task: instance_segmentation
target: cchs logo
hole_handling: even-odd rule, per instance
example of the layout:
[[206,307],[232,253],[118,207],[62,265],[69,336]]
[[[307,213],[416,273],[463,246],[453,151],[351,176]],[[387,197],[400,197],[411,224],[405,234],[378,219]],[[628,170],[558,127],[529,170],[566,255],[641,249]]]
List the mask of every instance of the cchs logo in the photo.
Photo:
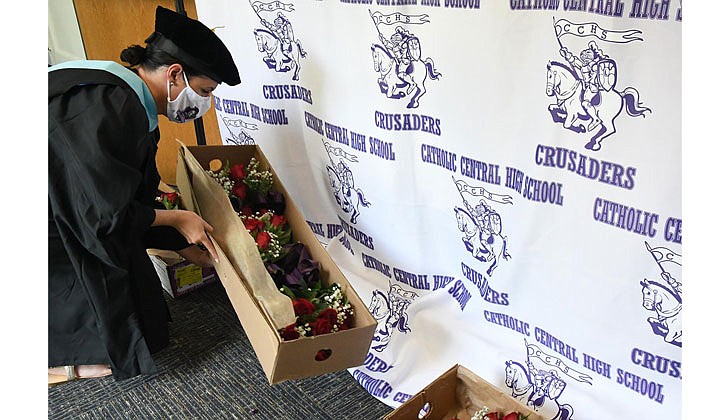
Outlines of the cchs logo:
[[595,22],[575,24],[561,18],[554,26],[560,54],[569,64],[551,60],[547,65],[547,74],[546,95],[556,99],[556,103],[550,104],[548,108],[554,122],[563,124],[563,128],[580,133],[589,133],[591,137],[585,148],[596,151],[600,150],[602,141],[616,132],[615,121],[624,108],[631,117],[644,116],[650,109],[642,106],[638,90],[629,86],[622,91],[616,90],[617,78],[617,63],[600,49],[595,41],[591,40],[577,57],[562,44],[561,37],[568,35],[579,37],[598,37],[602,42],[615,43],[628,43],[634,41],[643,41],[637,35],[641,33],[639,30],[613,31],[603,29]]

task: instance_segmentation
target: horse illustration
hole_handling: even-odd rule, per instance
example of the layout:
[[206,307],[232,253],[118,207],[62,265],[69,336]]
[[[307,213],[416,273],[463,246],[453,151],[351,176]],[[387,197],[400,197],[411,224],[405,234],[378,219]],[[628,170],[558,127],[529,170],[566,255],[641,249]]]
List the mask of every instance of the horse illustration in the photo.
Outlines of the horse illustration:
[[572,418],[573,414],[573,408],[567,404],[562,405],[556,400],[563,390],[563,382],[551,380],[539,386],[533,383],[527,369],[521,364],[512,360],[505,361],[505,383],[507,387],[511,388],[511,396],[537,411],[541,416],[555,420],[567,420]]
[[680,314],[682,307],[682,300],[680,296],[665,286],[659,283],[645,279],[641,282],[644,308],[656,312],[657,317],[648,317],[647,319],[656,334],[664,337],[664,341],[680,347],[682,347],[682,322]]
[[[574,70],[557,61],[552,61],[547,64],[547,77],[546,92],[547,96],[555,96],[557,102],[548,106],[554,122],[563,122],[564,128],[580,133],[586,132],[585,123],[589,118],[582,104],[584,89],[582,82]],[[614,121],[624,108],[631,117],[644,116],[652,110],[641,105],[638,91],[630,86],[621,91],[613,89],[599,91],[592,102],[596,110],[596,114],[601,121],[597,132],[584,147],[596,151],[600,150],[602,141],[616,132]]]
[[506,250],[506,237],[502,236],[500,226],[500,217],[496,214],[490,215],[488,223],[490,227],[484,232],[478,225],[469,212],[459,207],[455,207],[454,209],[459,230],[464,233],[462,240],[468,250],[472,253],[473,257],[480,261],[487,262],[492,260],[491,264],[487,270],[487,274],[491,277],[494,270],[498,265],[500,258],[507,260],[511,257]]
[[374,318],[378,321],[382,319],[387,316],[390,310],[388,300],[386,295],[380,290],[374,290],[373,293],[372,299],[370,303],[369,310],[372,314]]
[[533,389],[534,387],[530,380],[525,368],[519,363],[508,359],[506,362],[505,375],[506,373],[505,382],[507,387],[511,388],[511,396],[516,399],[526,404],[530,399],[533,394]]
[[439,80],[441,74],[434,69],[434,63],[431,58],[421,59],[418,38],[412,37],[407,42],[408,53],[411,59],[405,69],[401,69],[396,59],[381,45],[376,44],[371,46],[374,68],[380,75],[378,81],[381,92],[392,98],[399,99],[415,91],[406,108],[417,108],[419,104],[419,99],[426,93],[425,82],[428,77],[434,80]]
[[306,53],[302,48],[299,40],[296,40],[291,46],[290,51],[284,51],[281,42],[275,34],[269,30],[260,28],[253,30],[259,52],[264,52],[266,55],[263,60],[267,64],[269,68],[274,68],[278,72],[294,71],[292,80],[299,80],[300,62],[301,57],[305,58]]
[[415,293],[407,291],[396,285],[390,285],[389,296],[385,295],[381,290],[374,290],[372,294],[372,298],[368,309],[377,321],[385,320],[382,327],[376,330],[372,341],[378,343],[371,348],[380,352],[385,349],[392,337],[393,332],[397,329],[401,332],[406,333],[411,331],[408,325],[408,318],[406,310],[409,305],[417,295]]
[[330,181],[330,185],[334,191],[334,196],[337,202],[346,213],[351,212],[350,223],[356,223],[360,213],[359,206],[369,207],[371,203],[365,199],[362,189],[354,188],[353,181],[353,176],[347,166],[340,163],[340,171],[335,170],[332,166],[327,165],[327,169]]
[[397,71],[396,61],[391,56],[389,52],[384,47],[374,43],[371,47],[374,70],[380,74],[378,81],[381,92],[386,94],[386,97],[398,99],[407,95],[403,89],[409,84],[401,79]]

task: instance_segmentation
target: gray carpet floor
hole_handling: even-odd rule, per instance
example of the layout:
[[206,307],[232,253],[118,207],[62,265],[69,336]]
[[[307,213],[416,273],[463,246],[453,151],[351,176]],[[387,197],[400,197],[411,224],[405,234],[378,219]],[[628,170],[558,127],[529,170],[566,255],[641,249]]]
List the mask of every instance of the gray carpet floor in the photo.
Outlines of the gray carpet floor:
[[269,385],[252,348],[221,284],[216,282],[174,300],[167,299],[172,316],[170,345],[154,356],[159,372],[153,375],[144,375],[118,382],[111,378],[80,380],[48,388],[48,419],[258,419],[325,420],[354,419],[369,420],[381,419],[393,409],[368,394],[347,371]]

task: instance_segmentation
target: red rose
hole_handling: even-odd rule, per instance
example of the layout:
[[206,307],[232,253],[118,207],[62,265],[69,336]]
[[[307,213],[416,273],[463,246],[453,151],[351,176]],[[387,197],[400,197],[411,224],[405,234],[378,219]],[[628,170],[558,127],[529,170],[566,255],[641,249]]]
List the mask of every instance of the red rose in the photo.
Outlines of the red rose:
[[271,240],[271,237],[269,233],[264,231],[262,231],[258,233],[256,238],[256,242],[259,248],[264,251],[267,250]]
[[304,298],[298,298],[293,301],[294,312],[296,316],[307,315],[313,314],[315,310],[315,306],[308,300]]
[[323,349],[321,350],[319,350],[315,356],[315,360],[317,361],[321,361],[325,360],[330,357],[331,353],[331,350],[327,350]]
[[327,308],[323,310],[322,310],[317,317],[319,319],[327,319],[328,321],[331,325],[335,325],[336,324],[338,319],[336,310],[332,308]]
[[241,182],[239,182],[234,185],[231,192],[241,200],[245,199],[247,195],[247,186]]
[[489,420],[499,420],[498,413],[496,412],[486,413],[486,419]]
[[332,325],[328,318],[318,318],[315,322],[311,324],[312,331],[314,336],[319,335],[331,333],[333,329]]
[[278,227],[285,223],[285,217],[281,215],[273,215],[271,219],[271,223],[274,227]]
[[162,193],[160,197],[161,197],[162,202],[167,210],[175,209],[177,208],[178,200],[178,194],[175,192],[171,192],[169,193]]
[[[354,320],[352,315],[347,315],[344,320],[341,329],[346,329],[355,327],[354,326]],[[345,327],[347,328],[342,328]]]
[[233,166],[230,168],[230,176],[236,181],[242,181],[246,176],[245,168],[242,164],[238,164]]
[[263,227],[264,225],[262,221],[253,218],[249,218],[244,220],[244,224],[246,228],[249,232],[253,232]]
[[503,417],[502,420],[519,420],[519,413],[515,412],[511,412]]
[[251,216],[253,213],[252,208],[248,206],[241,208],[240,213],[245,216]]
[[172,203],[175,203],[178,198],[178,194],[175,192],[171,192],[167,193],[162,193],[161,195],[162,199],[166,199]]
[[295,323],[287,326],[284,329],[280,330],[281,335],[284,340],[284,341],[293,340],[299,338],[300,336],[299,332],[295,329]]

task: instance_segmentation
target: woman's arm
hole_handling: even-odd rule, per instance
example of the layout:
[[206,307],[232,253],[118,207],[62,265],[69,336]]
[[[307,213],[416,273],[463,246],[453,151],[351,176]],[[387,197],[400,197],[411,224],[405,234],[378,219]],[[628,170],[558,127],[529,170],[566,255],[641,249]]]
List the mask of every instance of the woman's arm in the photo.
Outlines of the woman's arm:
[[151,226],[163,226],[161,225],[171,226],[178,230],[186,239],[191,244],[202,245],[208,250],[215,261],[219,262],[217,252],[208,235],[214,230],[207,222],[194,212],[183,210],[169,210],[155,209],[155,218]]

